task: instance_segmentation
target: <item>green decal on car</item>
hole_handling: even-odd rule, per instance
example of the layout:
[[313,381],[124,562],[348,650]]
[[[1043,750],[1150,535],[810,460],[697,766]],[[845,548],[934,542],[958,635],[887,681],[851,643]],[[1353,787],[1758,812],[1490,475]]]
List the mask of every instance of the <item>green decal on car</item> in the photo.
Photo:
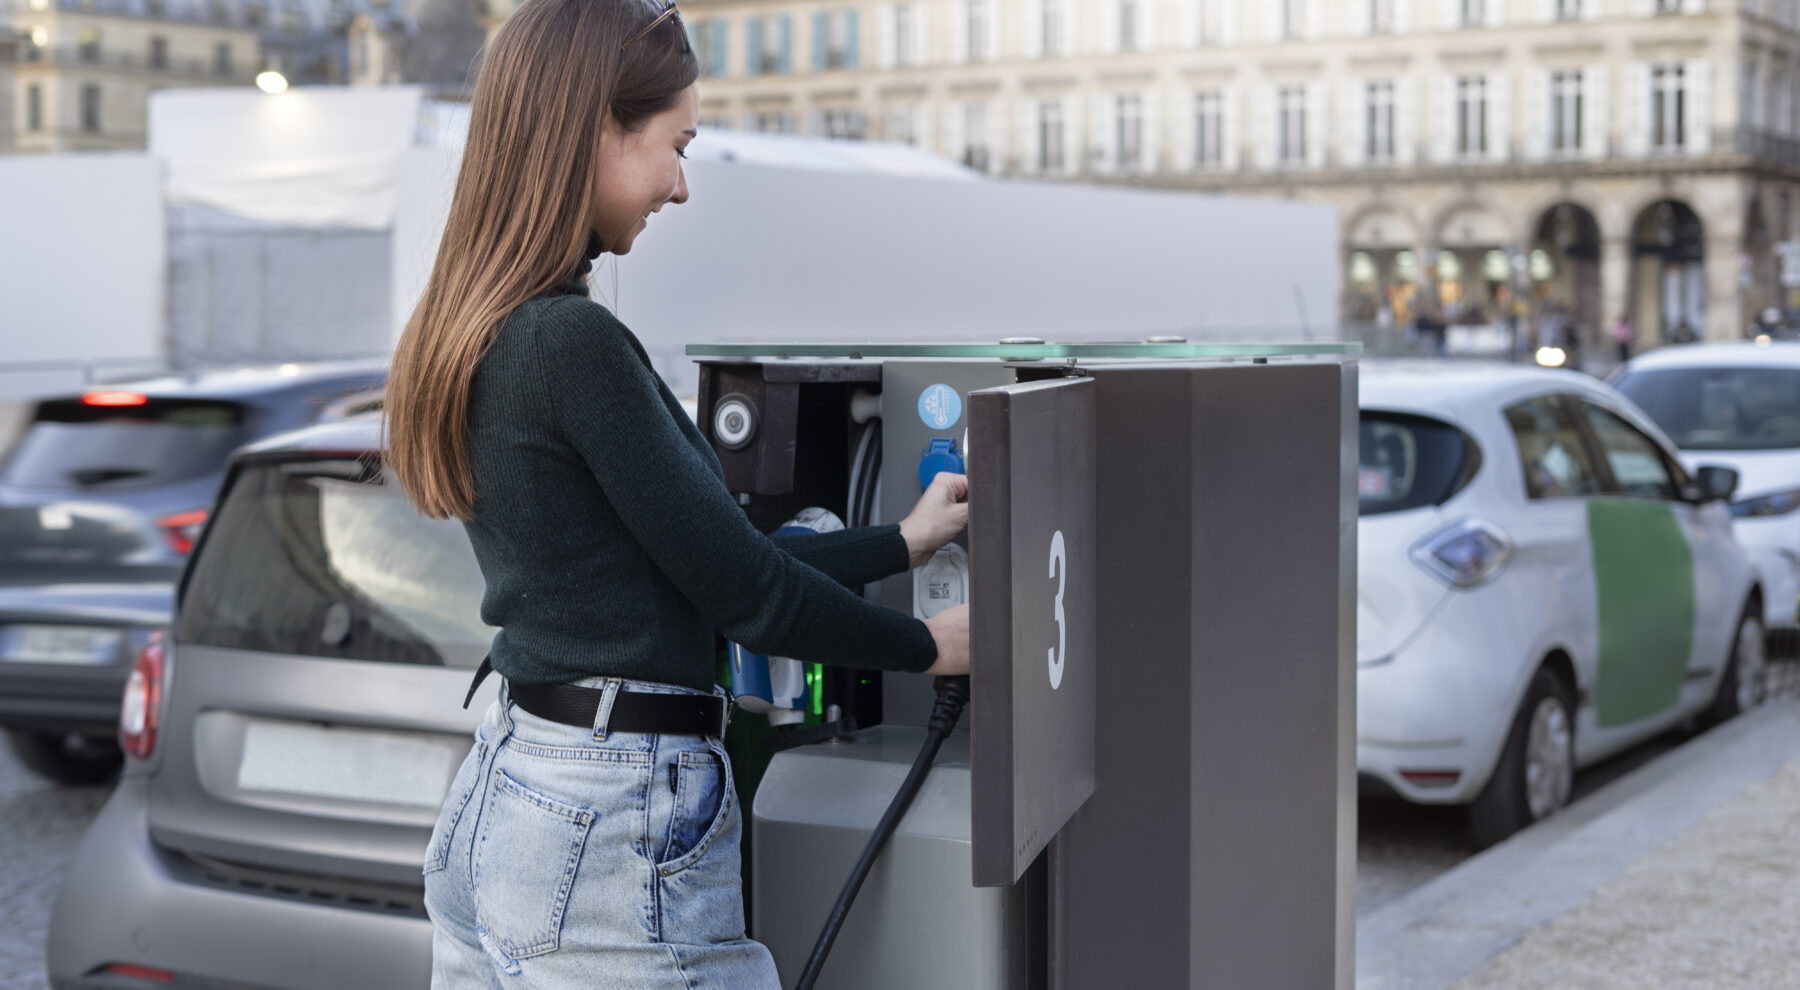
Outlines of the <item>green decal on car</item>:
[[1595,697],[1597,721],[1601,727],[1623,724],[1666,710],[1677,703],[1691,651],[1696,610],[1692,550],[1670,507],[1662,502],[1596,499],[1588,502],[1588,524],[1598,596],[1599,658]]

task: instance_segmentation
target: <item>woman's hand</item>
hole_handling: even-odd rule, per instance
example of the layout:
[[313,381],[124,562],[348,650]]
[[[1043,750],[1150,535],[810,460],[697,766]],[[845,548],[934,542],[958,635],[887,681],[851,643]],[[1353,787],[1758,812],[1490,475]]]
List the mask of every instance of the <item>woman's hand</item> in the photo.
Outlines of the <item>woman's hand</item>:
[[968,520],[968,483],[965,474],[938,473],[911,512],[899,525],[909,553],[909,567],[916,568],[927,562],[936,551],[966,529]]
[[[956,676],[967,675],[970,669],[969,624],[969,606],[965,604],[947,609],[924,621],[937,644],[938,658],[924,673],[936,676]],[[939,475],[940,479],[961,476]]]

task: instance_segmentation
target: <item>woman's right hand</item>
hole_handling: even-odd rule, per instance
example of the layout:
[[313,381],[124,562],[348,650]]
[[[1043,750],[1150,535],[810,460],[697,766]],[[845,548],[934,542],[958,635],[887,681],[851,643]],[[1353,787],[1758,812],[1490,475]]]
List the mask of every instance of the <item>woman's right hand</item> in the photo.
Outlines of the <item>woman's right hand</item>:
[[949,608],[924,621],[937,644],[937,660],[924,673],[936,676],[957,676],[968,675],[970,666],[969,627],[969,606],[965,604]]

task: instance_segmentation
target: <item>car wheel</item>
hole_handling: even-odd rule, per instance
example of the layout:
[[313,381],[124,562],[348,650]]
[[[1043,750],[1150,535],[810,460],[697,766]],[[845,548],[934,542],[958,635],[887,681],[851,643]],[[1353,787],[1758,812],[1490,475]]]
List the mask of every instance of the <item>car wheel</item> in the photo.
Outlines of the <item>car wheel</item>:
[[84,736],[78,734],[15,729],[8,732],[10,746],[22,763],[41,776],[63,784],[82,785],[102,783],[116,774],[123,762],[123,756],[116,743],[111,740]]
[[1761,704],[1767,696],[1767,641],[1762,622],[1753,605],[1741,619],[1733,644],[1732,652],[1712,702],[1700,718],[1702,727],[1714,726]]
[[1495,771],[1469,810],[1471,834],[1477,848],[1487,848],[1569,804],[1574,774],[1574,709],[1568,687],[1549,669],[1539,669],[1534,676],[1512,724]]

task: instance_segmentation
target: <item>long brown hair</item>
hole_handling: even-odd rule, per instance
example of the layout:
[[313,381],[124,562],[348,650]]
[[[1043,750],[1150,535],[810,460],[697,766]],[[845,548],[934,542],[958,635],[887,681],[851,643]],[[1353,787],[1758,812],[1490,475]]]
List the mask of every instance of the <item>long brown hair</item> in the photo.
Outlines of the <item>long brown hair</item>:
[[477,496],[469,467],[467,409],[475,370],[511,311],[574,271],[589,243],[588,221],[605,111],[629,131],[673,106],[698,76],[698,64],[678,17],[668,19],[636,41],[626,44],[662,11],[648,0],[528,0],[502,25],[484,55],[474,92],[468,136],[447,222],[426,289],[396,348],[385,400],[387,459],[415,506],[428,517],[470,519]]

